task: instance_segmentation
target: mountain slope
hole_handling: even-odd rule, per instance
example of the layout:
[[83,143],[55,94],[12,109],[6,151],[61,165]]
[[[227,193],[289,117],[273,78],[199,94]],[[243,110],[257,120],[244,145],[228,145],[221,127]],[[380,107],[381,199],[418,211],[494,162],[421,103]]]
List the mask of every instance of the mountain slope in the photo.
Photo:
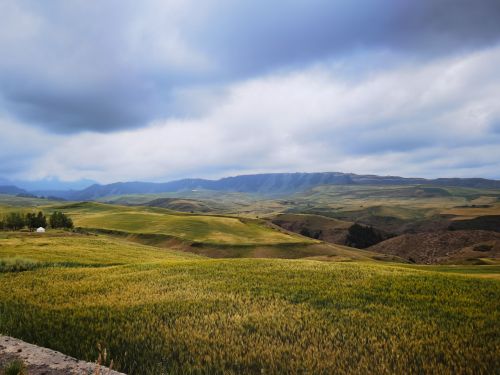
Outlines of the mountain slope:
[[1,185],[0,188],[0,194],[16,195],[19,194],[26,194],[27,192],[26,190],[16,187],[18,186],[8,185]]

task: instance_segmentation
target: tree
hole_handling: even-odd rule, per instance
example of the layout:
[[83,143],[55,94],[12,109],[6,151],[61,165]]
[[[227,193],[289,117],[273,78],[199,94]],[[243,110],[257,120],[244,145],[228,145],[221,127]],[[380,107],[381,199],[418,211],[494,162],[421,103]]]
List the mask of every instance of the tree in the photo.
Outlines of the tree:
[[17,212],[12,212],[7,215],[5,219],[4,226],[7,229],[13,230],[17,230],[22,229],[25,225],[25,221],[24,216]]
[[39,227],[44,227],[44,229],[47,225],[47,221],[45,216],[44,216],[43,212],[39,211],[36,218],[36,226]]
[[39,211],[38,214],[32,213],[28,213],[26,216],[26,224],[28,227],[30,231],[31,231],[39,227],[44,227],[44,229],[47,225],[47,221],[46,218],[43,213],[43,212]]
[[53,228],[60,228],[71,229],[73,228],[73,224],[72,220],[68,216],[61,212],[57,211],[56,211],[51,214],[49,221],[50,221],[50,226]]
[[25,218],[26,224],[29,230],[32,231],[36,228],[37,228],[36,221],[36,215],[33,213],[27,213]]
[[371,226],[366,226],[355,223],[349,228],[347,237],[346,241],[346,245],[362,249],[376,244],[388,238],[388,235],[383,233],[382,231],[376,229]]

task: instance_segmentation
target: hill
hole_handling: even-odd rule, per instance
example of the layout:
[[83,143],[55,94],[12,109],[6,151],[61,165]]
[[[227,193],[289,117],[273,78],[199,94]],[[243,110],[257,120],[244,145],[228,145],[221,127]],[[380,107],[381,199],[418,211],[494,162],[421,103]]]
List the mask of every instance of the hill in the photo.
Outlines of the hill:
[[15,209],[17,207],[35,208],[52,204],[59,203],[60,205],[60,201],[56,200],[52,200],[43,198],[38,198],[29,196],[17,195],[0,194],[0,213],[2,210],[2,206],[5,208]]
[[488,264],[492,262],[500,263],[500,233],[480,230],[458,230],[454,231],[441,231],[412,234],[405,234],[384,241],[370,247],[369,250],[380,253],[402,257],[413,262],[427,264],[444,263],[463,264],[467,263],[474,264]]
[[166,208],[172,210],[182,212],[192,212],[200,213],[219,212],[223,211],[227,208],[223,205],[212,201],[192,199],[186,198],[158,198],[150,201],[144,204],[145,206]]
[[296,243],[311,244],[315,242],[300,236],[295,236],[276,230],[265,225],[262,221],[225,216],[202,215],[176,212],[160,208],[139,206],[131,207],[89,202],[52,206],[50,210],[60,210],[70,215],[77,227],[88,228],[95,228],[145,234],[163,234],[182,240],[204,243],[243,245],[274,244],[283,244]]
[[322,240],[327,242],[359,248],[366,248],[382,241],[392,236],[391,235],[375,228],[368,226],[326,217],[318,215],[298,214],[280,214],[272,219],[273,223],[290,231],[309,237]]
[[0,188],[0,194],[16,195],[19,194],[27,194],[27,191],[25,190],[12,185],[1,185]]
[[155,207],[133,206],[122,206],[91,202],[82,202],[69,204],[48,206],[44,209],[48,212],[56,210],[67,213],[73,220],[76,226],[87,232],[101,233],[153,246],[190,252],[216,258],[246,258],[250,257],[267,258],[293,258],[324,257],[324,260],[368,260],[395,261],[395,257],[324,243],[320,241],[292,233],[270,225],[263,220],[242,218],[227,216],[192,214],[177,212]]

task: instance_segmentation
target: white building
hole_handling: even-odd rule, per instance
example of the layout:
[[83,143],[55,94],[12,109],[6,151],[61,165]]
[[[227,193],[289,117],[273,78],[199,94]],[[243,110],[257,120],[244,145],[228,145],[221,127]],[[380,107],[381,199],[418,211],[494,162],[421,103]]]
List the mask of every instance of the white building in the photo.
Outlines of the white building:
[[40,227],[36,229],[36,232],[39,233],[45,233],[45,228],[41,227]]

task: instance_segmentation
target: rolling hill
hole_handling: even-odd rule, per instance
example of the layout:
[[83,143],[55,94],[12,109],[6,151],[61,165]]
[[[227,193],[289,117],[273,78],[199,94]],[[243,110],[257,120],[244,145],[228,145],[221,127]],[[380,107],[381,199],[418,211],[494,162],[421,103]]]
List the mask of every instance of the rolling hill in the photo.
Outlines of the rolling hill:
[[64,212],[72,218],[76,227],[83,231],[104,234],[162,248],[181,250],[215,258],[299,258],[322,257],[328,261],[351,260],[369,261],[373,260],[388,261],[402,260],[395,257],[323,242],[293,233],[271,225],[264,220],[241,218],[229,216],[193,214],[177,212],[155,207],[113,205],[93,202],[82,202],[62,205],[45,206],[46,213],[56,210]]
[[301,237],[278,231],[267,226],[257,220],[242,219],[233,217],[201,215],[176,212],[160,208],[138,206],[132,207],[90,202],[82,202],[56,206],[52,208],[69,214],[77,227],[88,228],[95,228],[145,234],[161,234],[188,241],[205,243],[243,245],[274,244],[282,244],[297,243],[312,244],[314,241]]

